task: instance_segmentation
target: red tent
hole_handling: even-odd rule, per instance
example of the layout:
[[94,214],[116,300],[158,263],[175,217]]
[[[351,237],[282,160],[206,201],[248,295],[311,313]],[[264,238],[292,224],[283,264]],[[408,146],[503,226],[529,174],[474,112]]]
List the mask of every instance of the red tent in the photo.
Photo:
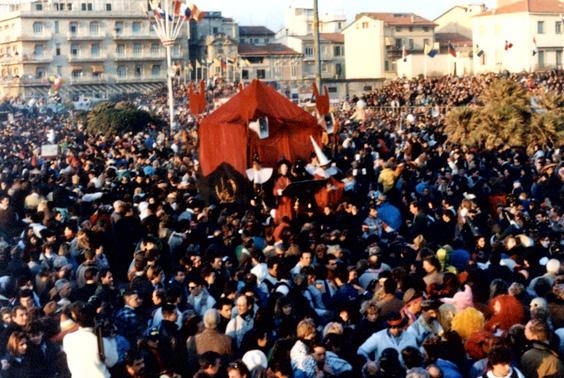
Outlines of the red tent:
[[[322,131],[315,118],[280,94],[270,86],[262,82],[256,80],[233,97],[226,103],[201,121],[199,126],[200,162],[203,174],[207,176],[217,168],[221,163],[226,162],[243,174],[249,166],[248,160],[257,153],[264,166],[273,167],[282,157],[292,161],[299,159],[309,160],[309,156],[313,149],[310,139],[310,134],[319,143]],[[248,127],[248,123],[266,115],[269,121],[269,136],[265,139],[259,139],[258,135]]]

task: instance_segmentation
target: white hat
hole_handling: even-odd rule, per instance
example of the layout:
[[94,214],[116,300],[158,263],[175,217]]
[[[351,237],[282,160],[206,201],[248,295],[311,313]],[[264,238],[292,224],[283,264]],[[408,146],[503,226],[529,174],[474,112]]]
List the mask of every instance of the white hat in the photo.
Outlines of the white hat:
[[331,162],[323,152],[312,136],[310,136],[311,141],[313,145],[315,153],[319,162],[320,166],[324,166],[330,164]]
[[259,366],[265,369],[268,367],[268,362],[265,354],[261,351],[257,349],[258,350],[252,350],[245,353],[242,359],[243,362],[247,367],[250,371]]
[[547,262],[546,267],[547,273],[554,274],[558,274],[560,270],[560,264],[559,260],[555,259],[551,259]]

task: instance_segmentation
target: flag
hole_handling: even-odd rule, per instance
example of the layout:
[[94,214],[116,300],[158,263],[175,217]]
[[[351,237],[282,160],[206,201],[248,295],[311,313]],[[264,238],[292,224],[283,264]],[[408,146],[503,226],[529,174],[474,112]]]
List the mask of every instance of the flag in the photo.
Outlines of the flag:
[[191,18],[198,22],[202,20],[204,17],[205,13],[201,10],[193,3],[189,3],[188,6],[189,9],[191,13]]
[[424,54],[430,57],[431,58],[435,58],[433,57],[437,55],[437,50],[428,45],[425,45],[424,50]]
[[482,50],[479,46],[480,45],[476,45],[476,54],[478,57],[482,57],[484,54],[483,48]]
[[174,16],[180,16],[181,14],[181,10],[182,2],[179,0],[174,0],[173,4],[174,6]]
[[450,41],[448,43],[448,53],[454,57],[455,58],[457,57],[455,48],[454,47]]
[[402,47],[402,58],[403,62],[407,62],[407,56],[405,46],[404,44]]
[[533,57],[534,56],[538,53],[538,48],[536,40],[537,39],[533,37],[533,41],[534,47],[532,53]]
[[506,40],[505,43],[505,48],[504,46],[505,51],[506,51],[513,47],[513,44]]
[[222,57],[220,61],[221,69],[224,70],[226,69],[226,60],[223,58]]

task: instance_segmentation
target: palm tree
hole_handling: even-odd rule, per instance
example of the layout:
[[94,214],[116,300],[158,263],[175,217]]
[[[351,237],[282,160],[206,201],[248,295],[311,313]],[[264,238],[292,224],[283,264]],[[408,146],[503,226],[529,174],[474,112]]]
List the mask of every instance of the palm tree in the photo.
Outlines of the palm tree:
[[478,113],[475,109],[468,107],[459,107],[449,111],[446,117],[444,132],[447,137],[448,142],[458,145],[465,145],[469,146],[474,144],[476,142],[473,136],[475,132],[476,124],[476,118]]
[[539,110],[533,114],[528,135],[527,149],[529,153],[533,151],[536,146],[544,147],[550,145],[558,144],[564,142],[564,94],[553,92],[546,92],[539,97],[537,102]]

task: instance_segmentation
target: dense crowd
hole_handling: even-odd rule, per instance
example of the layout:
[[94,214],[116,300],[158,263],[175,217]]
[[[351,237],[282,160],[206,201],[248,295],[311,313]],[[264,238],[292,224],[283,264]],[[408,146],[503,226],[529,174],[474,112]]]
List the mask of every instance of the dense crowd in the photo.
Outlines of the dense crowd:
[[[100,138],[89,136],[71,112],[62,115],[13,110],[15,119],[0,128],[0,356],[2,377],[371,377],[564,377],[564,303],[562,187],[564,176],[561,145],[538,146],[532,155],[517,147],[485,152],[448,144],[443,133],[444,108],[472,104],[499,75],[491,74],[473,77],[396,80],[360,98],[350,98],[334,113],[341,126],[336,134],[326,135],[324,151],[331,167],[317,154],[308,162],[280,162],[274,171],[265,201],[241,200],[206,203],[200,193],[197,148],[197,120],[181,105],[177,115],[181,126],[173,135],[150,124],[145,132]],[[298,206],[281,189],[290,182],[313,178],[321,173],[343,189],[338,201]],[[531,92],[563,90],[564,72],[507,75]],[[134,100],[166,118],[166,92]],[[209,84],[208,100],[235,92],[237,86]],[[60,154],[50,158],[41,157],[40,145],[55,142]],[[185,97],[186,87],[177,87],[177,98]]]

